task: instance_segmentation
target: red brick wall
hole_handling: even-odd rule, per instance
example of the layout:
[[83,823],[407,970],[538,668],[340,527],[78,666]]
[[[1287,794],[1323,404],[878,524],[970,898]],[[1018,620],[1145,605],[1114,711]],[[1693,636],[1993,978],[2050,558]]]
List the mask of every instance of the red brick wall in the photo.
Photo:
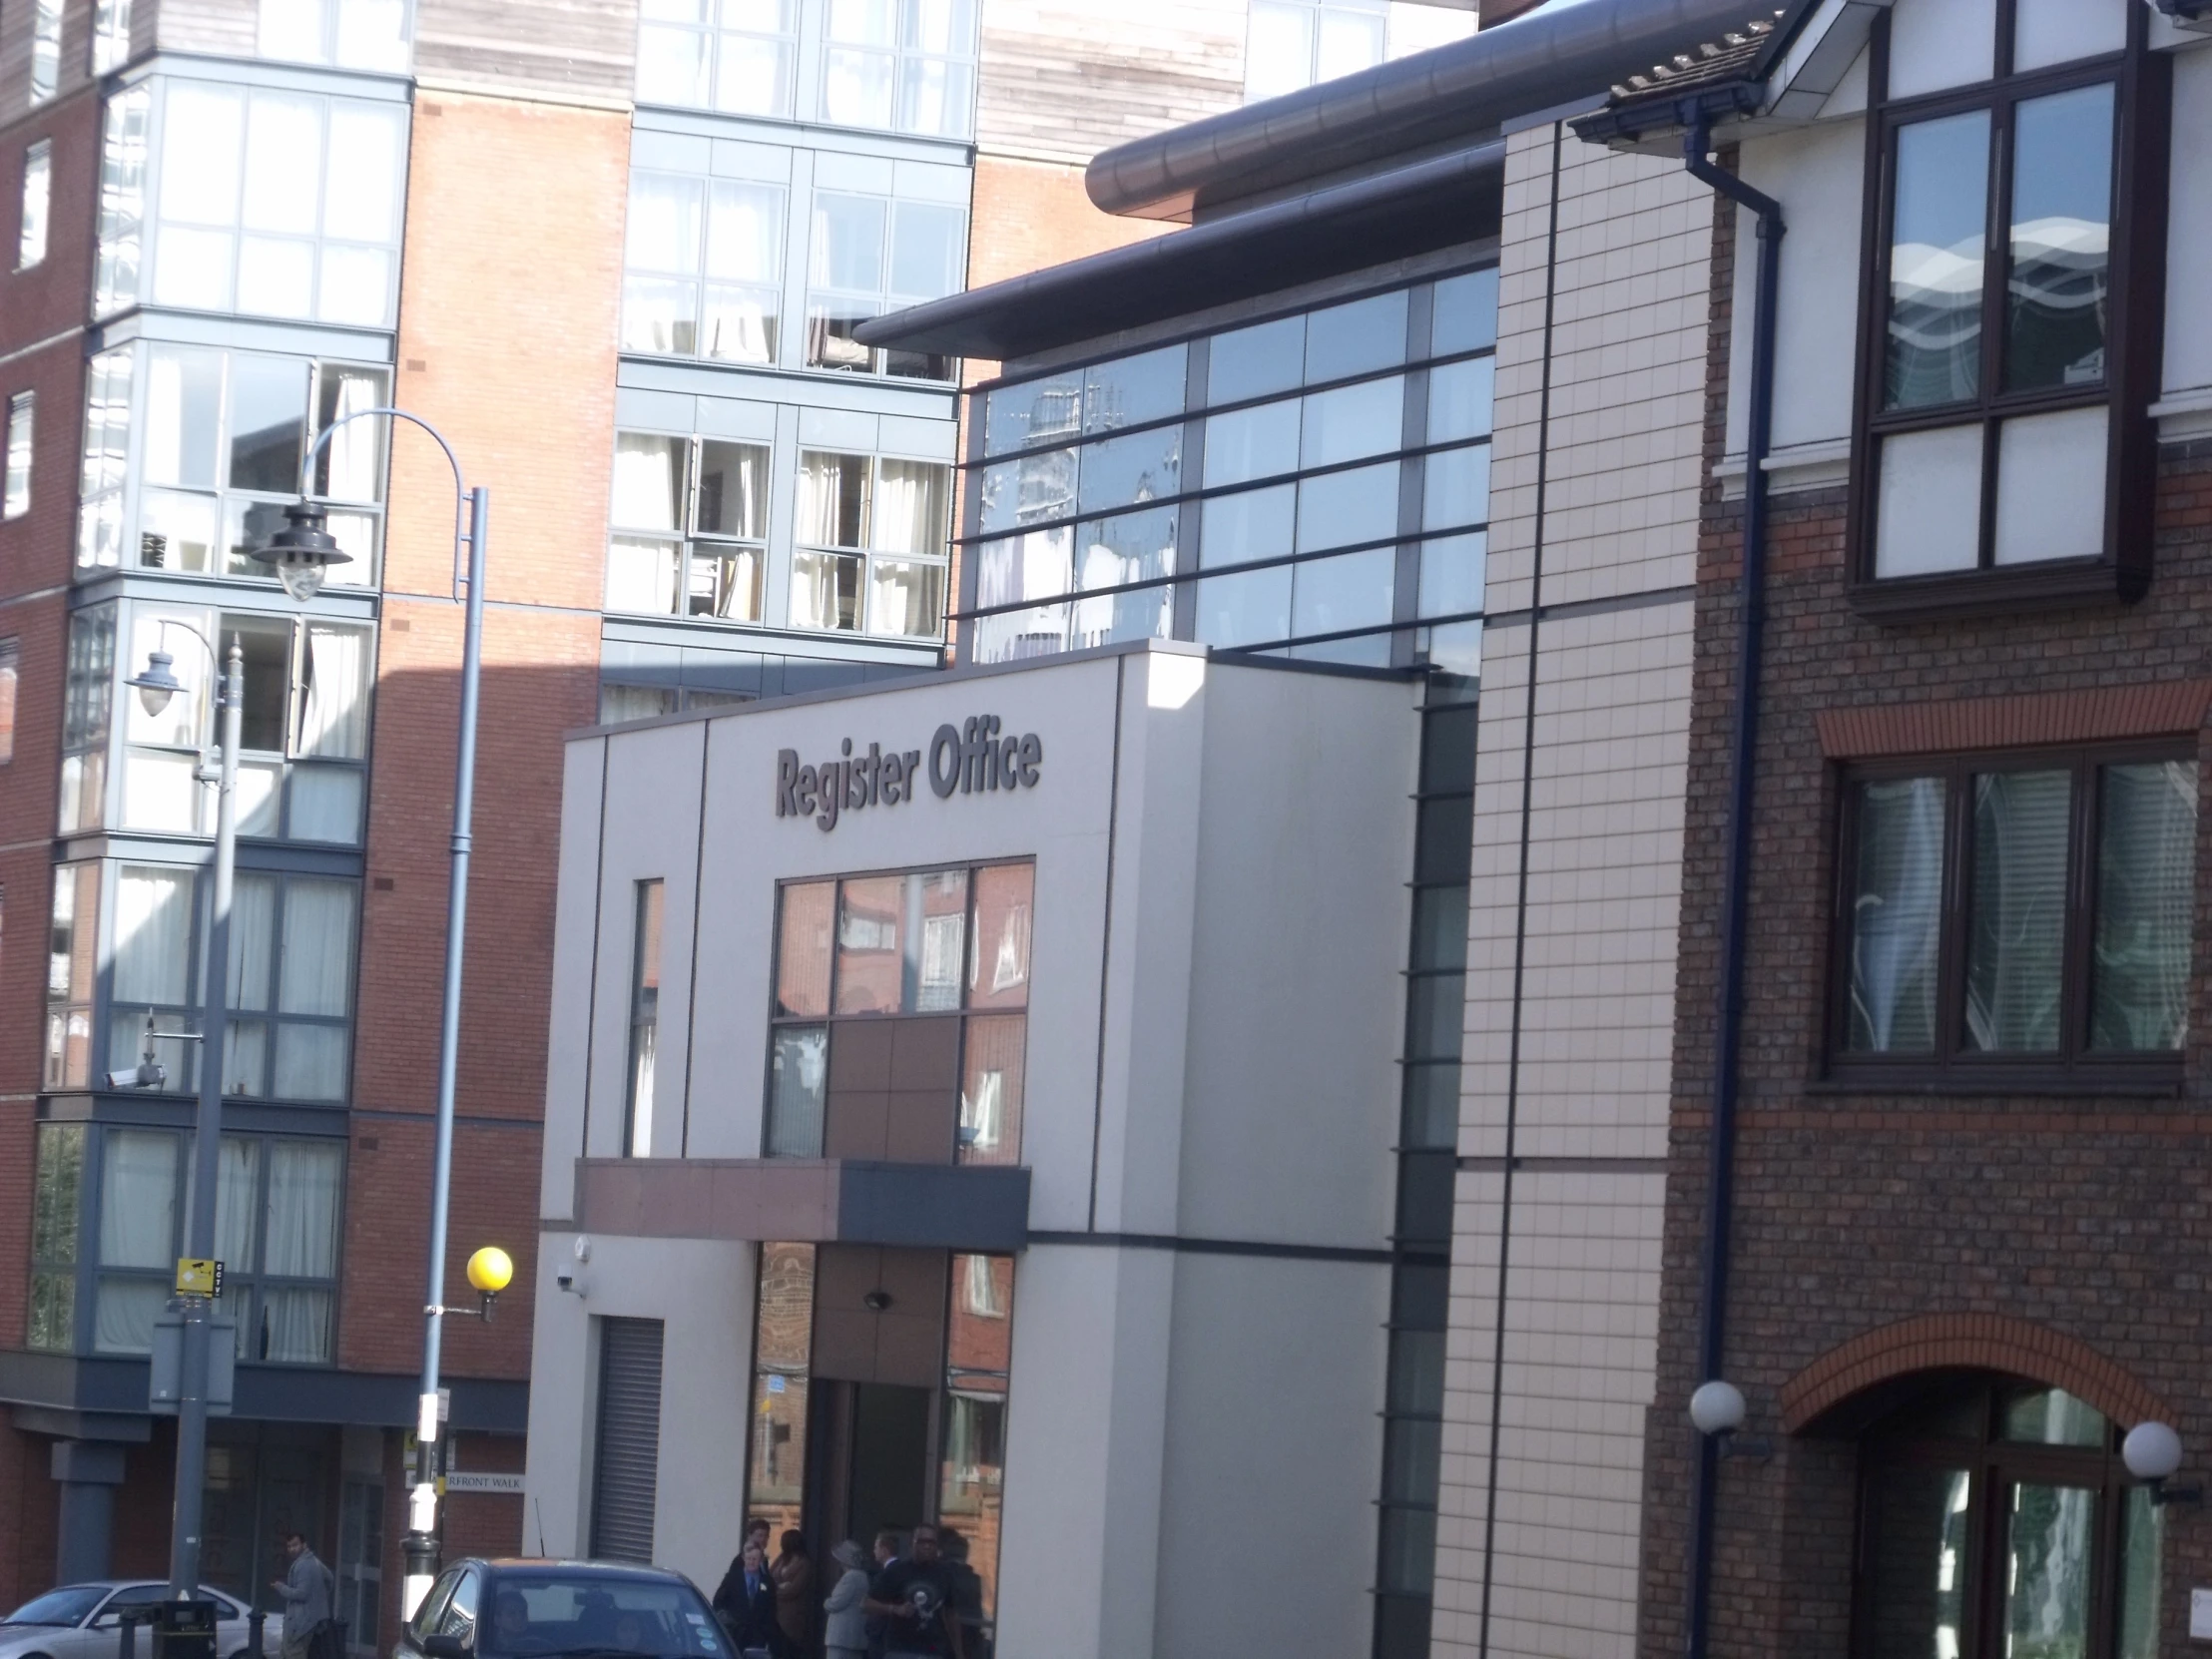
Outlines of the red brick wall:
[[[1891,1374],[1901,1362],[1874,1334],[1910,1321],[1927,1364],[1987,1364],[2082,1389],[2124,1418],[2162,1400],[2196,1460],[2212,1439],[2202,1321],[2202,1264],[2212,1231],[2205,1172],[2212,1139],[2212,1076],[2207,1070],[2212,991],[2200,961],[2183,1089],[2176,1096],[1901,1095],[1817,1085],[1827,984],[1836,777],[1819,730],[1853,724],[1837,712],[2178,684],[2203,675],[2212,608],[2212,445],[2166,448],[2159,471],[2154,582],[2142,602],[1940,623],[1869,623],[1846,603],[1843,491],[1785,496],[1774,502],[1758,751],[1742,1090],[1723,1372],[1750,1397],[1752,1431],[1778,1435],[1771,1463],[1724,1463],[1718,1496],[1712,1653],[1843,1659],[1849,1641],[1855,1458],[1850,1441],[1781,1432],[1786,1404],[1794,1423],[1838,1397],[1837,1379]],[[1708,489],[1701,547],[1659,1367],[1648,1426],[1640,1647],[1655,1659],[1681,1651],[1693,1438],[1683,1410],[1695,1374],[1741,542],[1741,508]],[[2184,1523],[2167,1528],[2164,1651],[2181,1652],[2188,1584],[2212,1581],[2212,1534]],[[1715,270],[1706,460],[1719,458],[1732,255],[1724,215]],[[2199,850],[2198,923],[2212,920],[2212,862]]]

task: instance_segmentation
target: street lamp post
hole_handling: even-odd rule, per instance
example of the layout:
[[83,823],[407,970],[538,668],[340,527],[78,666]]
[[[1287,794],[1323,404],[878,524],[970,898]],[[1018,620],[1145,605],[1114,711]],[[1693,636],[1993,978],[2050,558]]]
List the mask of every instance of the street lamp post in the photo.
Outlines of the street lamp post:
[[[206,649],[217,696],[209,721],[215,749],[213,777],[206,745],[195,777],[217,787],[217,829],[203,980],[202,1045],[187,1244],[188,1257],[202,1261],[215,1256],[222,1105],[222,1081],[227,1023],[225,1003],[236,848],[236,785],[243,702],[243,651],[234,637],[225,663],[219,665],[214,645],[188,624],[167,622],[190,633]],[[199,1595],[207,1421],[215,1289],[187,1291],[181,1276],[177,1285],[182,1330],[175,1498],[169,1589],[172,1600],[194,1599]],[[170,656],[155,651],[142,674],[129,680],[150,715],[159,715],[183,686],[175,677]]]
[[[254,556],[276,565],[289,590],[295,581],[318,584],[321,565],[342,556],[326,529],[323,511],[308,499],[314,461],[337,428],[356,418],[383,417],[412,422],[435,440],[452,470],[456,495],[456,590],[464,584],[466,600],[442,1007],[423,1356],[418,1397],[417,1448],[404,1541],[403,1617],[411,1617],[438,1571],[437,1446],[442,1433],[439,1383],[449,1198],[464,942],[469,874],[488,502],[486,488],[466,488],[454,450],[430,422],[397,407],[380,407],[344,414],[319,433],[301,464],[301,499],[286,511],[287,525]],[[457,566],[464,539],[467,559],[465,579]]]

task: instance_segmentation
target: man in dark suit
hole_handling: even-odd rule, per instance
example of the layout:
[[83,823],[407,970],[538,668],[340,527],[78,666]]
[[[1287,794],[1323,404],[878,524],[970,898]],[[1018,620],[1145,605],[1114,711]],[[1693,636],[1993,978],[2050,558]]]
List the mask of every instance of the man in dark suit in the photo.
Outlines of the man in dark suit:
[[741,1555],[733,1563],[712,1600],[726,1627],[740,1656],[781,1652],[781,1632],[777,1623],[775,1585],[768,1572],[764,1547],[749,1536]]

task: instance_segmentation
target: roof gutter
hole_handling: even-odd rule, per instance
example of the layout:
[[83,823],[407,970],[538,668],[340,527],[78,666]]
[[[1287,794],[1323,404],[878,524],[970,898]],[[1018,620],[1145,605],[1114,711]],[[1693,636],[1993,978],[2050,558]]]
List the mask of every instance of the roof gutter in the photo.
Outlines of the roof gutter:
[[1096,157],[1086,172],[1086,191],[1101,211],[1128,216],[1182,221],[1212,207],[1427,146],[1494,135],[1503,121],[1573,100],[1758,20],[1773,21],[1792,8],[1778,0],[1586,0],[1580,5],[1545,9],[1436,49],[1114,148]]
[[1475,239],[1495,231],[1496,202],[1502,188],[1505,145],[1494,141],[1272,204],[873,318],[855,327],[855,338],[868,345],[1006,360],[1189,312],[1281,290],[1306,281]]

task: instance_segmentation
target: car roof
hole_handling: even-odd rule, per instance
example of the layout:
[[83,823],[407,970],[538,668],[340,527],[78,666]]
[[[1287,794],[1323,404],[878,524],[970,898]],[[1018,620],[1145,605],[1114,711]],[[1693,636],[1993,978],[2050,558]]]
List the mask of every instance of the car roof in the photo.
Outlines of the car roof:
[[674,1570],[646,1564],[553,1558],[493,1557],[469,1559],[455,1565],[475,1565],[500,1574],[524,1576],[541,1575],[584,1576],[608,1579],[688,1583],[689,1579]]

